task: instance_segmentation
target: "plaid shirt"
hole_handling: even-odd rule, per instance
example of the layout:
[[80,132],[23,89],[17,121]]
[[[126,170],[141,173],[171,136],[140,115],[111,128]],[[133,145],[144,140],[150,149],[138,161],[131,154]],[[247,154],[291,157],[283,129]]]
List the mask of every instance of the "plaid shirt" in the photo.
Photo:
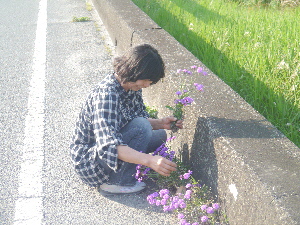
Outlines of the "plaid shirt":
[[81,110],[76,126],[75,132],[70,147],[72,160],[76,171],[82,180],[90,186],[96,187],[108,181],[109,174],[99,163],[98,157],[102,160],[113,170],[116,172],[124,162],[118,159],[117,145],[124,145],[120,131],[127,123],[137,117],[143,117],[148,118],[149,116],[145,109],[142,97],[142,91],[130,91],[126,92],[117,80],[113,74],[108,76],[101,82],[97,86],[88,97]]

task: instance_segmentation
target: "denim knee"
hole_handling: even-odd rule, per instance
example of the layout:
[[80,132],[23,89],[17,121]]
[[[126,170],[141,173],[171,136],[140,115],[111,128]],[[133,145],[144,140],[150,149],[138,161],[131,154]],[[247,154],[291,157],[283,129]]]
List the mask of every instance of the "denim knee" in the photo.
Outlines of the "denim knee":
[[151,132],[152,128],[152,127],[148,119],[147,119],[143,117],[138,117],[134,119],[130,122],[130,125],[136,127],[140,127],[142,129],[150,130]]
[[150,123],[146,118],[139,117],[134,119],[130,122],[123,128],[122,128],[120,132],[122,133],[123,137],[123,141],[127,144],[132,148],[139,148],[135,150],[144,152],[146,150],[148,143],[149,143],[152,136],[152,127]]

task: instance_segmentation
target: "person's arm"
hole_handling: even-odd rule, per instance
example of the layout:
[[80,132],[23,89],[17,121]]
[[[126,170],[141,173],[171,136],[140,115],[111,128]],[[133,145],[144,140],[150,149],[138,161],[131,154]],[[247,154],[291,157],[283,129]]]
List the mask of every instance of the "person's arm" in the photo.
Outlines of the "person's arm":
[[[148,118],[149,121],[152,126],[153,130],[163,129],[167,129],[170,130],[171,128],[171,124],[172,122],[177,120],[175,117],[171,116],[167,117],[165,117],[161,119],[156,119]],[[179,120],[176,122],[176,126],[180,128],[181,130],[183,127],[183,121],[181,120]]]
[[118,155],[118,159],[119,159],[126,162],[137,164],[141,164],[148,167],[152,168],[155,171],[164,176],[170,176],[171,171],[176,171],[176,169],[177,165],[173,162],[168,160],[167,159],[157,155],[156,156],[152,156],[152,155],[139,152],[129,147],[130,146],[119,145],[118,147],[117,145]]

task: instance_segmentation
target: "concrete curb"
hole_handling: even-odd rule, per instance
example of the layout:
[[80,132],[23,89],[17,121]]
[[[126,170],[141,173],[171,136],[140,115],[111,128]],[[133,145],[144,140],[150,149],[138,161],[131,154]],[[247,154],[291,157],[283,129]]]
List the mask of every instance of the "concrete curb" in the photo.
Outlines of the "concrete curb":
[[164,81],[144,91],[146,101],[148,105],[157,107],[161,116],[170,114],[163,106],[167,105],[174,101],[174,94],[181,82],[175,71],[179,68],[188,68],[193,65],[204,67],[209,74],[208,76],[199,77],[197,81],[205,86],[205,92],[193,96],[198,104],[190,107],[185,120],[186,129],[180,131],[175,146],[178,150],[183,150],[185,162],[192,166],[194,176],[212,187],[213,192],[219,196],[231,224],[300,224],[300,149],[291,142],[229,87],[172,37],[155,23],[143,12],[129,0],[92,0],[116,47],[116,52],[120,53],[132,46],[143,43],[148,43],[154,46],[161,54],[166,64],[167,70],[167,77]]

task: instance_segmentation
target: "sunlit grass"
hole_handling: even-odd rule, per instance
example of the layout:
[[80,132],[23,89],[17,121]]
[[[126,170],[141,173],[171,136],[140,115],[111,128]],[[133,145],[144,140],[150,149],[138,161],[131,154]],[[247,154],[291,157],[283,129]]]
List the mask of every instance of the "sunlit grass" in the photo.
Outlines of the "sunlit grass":
[[209,68],[235,90],[248,102],[284,133],[291,140],[300,147],[300,77],[300,28],[299,24],[300,8],[284,8],[280,9],[238,5],[237,3],[220,0],[146,0],[132,0],[157,23],[172,35]]

